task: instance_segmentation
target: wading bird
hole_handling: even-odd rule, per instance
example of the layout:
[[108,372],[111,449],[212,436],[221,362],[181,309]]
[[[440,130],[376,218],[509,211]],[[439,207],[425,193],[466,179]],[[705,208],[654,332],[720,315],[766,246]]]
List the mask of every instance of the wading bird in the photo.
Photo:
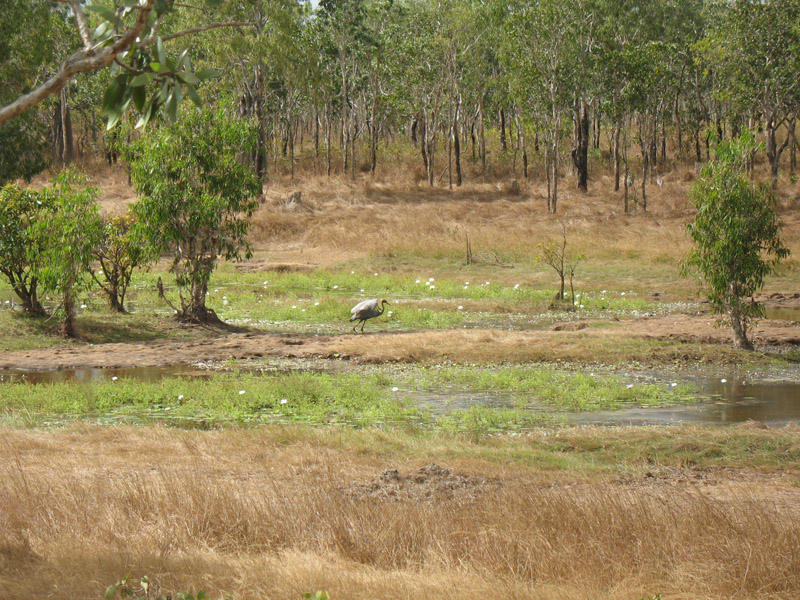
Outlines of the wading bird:
[[[351,310],[351,315],[350,322],[357,321],[361,322],[361,332],[363,333],[364,324],[368,319],[379,316],[385,311],[385,304],[390,304],[384,299],[380,300],[376,298],[363,301],[354,306]],[[353,328],[353,332],[357,333],[356,329],[359,323],[357,322]]]

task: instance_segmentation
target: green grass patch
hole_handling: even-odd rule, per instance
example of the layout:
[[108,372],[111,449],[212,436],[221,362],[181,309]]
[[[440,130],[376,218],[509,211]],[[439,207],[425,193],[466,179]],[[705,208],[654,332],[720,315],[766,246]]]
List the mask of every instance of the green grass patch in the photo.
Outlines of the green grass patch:
[[414,374],[412,381],[420,390],[456,386],[467,389],[508,393],[526,406],[540,404],[558,409],[576,412],[617,409],[624,406],[656,406],[688,402],[696,399],[692,387],[682,385],[674,387],[652,384],[633,384],[618,376],[553,370],[529,366],[515,366],[496,369],[456,367],[426,369]]
[[[610,376],[600,377],[529,367],[486,369],[409,367],[401,370],[393,369],[338,373],[297,371],[257,374],[235,372],[214,374],[205,379],[173,377],[151,382],[124,378],[93,383],[11,384],[0,386],[0,407],[7,423],[37,425],[74,420],[162,421],[193,426],[220,423],[305,423],[317,425],[338,424],[357,427],[422,427],[477,434],[526,429],[536,425],[564,423],[564,418],[541,411],[542,406],[569,412],[617,408],[627,404],[654,405],[684,401],[690,396],[687,389],[670,390],[656,385],[627,387],[621,379]],[[488,394],[488,399],[450,406],[448,399],[455,390]],[[436,402],[420,402],[423,396]]]

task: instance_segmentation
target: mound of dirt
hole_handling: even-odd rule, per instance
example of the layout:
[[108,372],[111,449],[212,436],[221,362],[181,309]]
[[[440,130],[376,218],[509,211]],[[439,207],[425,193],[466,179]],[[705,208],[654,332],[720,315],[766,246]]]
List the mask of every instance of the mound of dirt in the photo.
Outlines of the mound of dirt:
[[450,469],[431,463],[403,476],[396,470],[386,470],[369,482],[352,484],[349,492],[360,498],[374,498],[392,501],[401,501],[430,502],[445,499],[470,500],[488,490],[502,487],[502,482],[469,475],[456,475]]

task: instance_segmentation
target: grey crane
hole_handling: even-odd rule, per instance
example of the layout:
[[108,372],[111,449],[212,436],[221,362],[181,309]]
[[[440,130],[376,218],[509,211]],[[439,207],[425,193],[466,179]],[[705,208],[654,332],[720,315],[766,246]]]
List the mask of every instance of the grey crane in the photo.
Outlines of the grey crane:
[[[362,301],[354,306],[351,310],[351,315],[350,322],[357,321],[361,322],[361,332],[363,333],[364,324],[368,319],[379,316],[385,311],[385,305],[389,304],[388,300],[375,298]],[[356,329],[359,323],[357,322],[353,328],[353,332],[357,333]]]

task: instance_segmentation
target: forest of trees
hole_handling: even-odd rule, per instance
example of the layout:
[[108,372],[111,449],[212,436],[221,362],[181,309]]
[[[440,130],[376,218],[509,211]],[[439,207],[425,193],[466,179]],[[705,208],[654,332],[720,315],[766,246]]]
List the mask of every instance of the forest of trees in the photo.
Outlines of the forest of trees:
[[[429,185],[460,186],[470,172],[487,173],[497,164],[510,165],[518,177],[546,178],[548,211],[557,212],[559,179],[566,173],[579,189],[587,189],[590,160],[604,160],[614,171],[614,189],[623,192],[627,211],[628,184],[634,184],[641,208],[647,210],[647,187],[660,166],[674,161],[701,162],[708,160],[710,139],[727,139],[748,128],[760,132],[774,186],[782,169],[795,169],[798,143],[794,129],[800,98],[800,0],[367,0],[322,0],[317,7],[291,0],[206,1],[203,8],[166,0],[97,0],[93,1],[6,0],[0,19],[0,112],[59,72],[61,66],[118,44],[120,54],[63,78],[62,87],[0,125],[0,183],[37,173],[50,160],[67,164],[79,155],[102,155],[114,162],[120,136],[130,135],[134,124],[158,128],[158,118],[175,119],[184,96],[251,120],[258,131],[258,144],[247,155],[264,181],[278,174],[291,176],[300,160],[321,174],[351,176],[392,168],[382,162],[404,153],[417,161]],[[141,36],[122,43],[145,11]],[[122,122],[106,132],[106,123]]]

